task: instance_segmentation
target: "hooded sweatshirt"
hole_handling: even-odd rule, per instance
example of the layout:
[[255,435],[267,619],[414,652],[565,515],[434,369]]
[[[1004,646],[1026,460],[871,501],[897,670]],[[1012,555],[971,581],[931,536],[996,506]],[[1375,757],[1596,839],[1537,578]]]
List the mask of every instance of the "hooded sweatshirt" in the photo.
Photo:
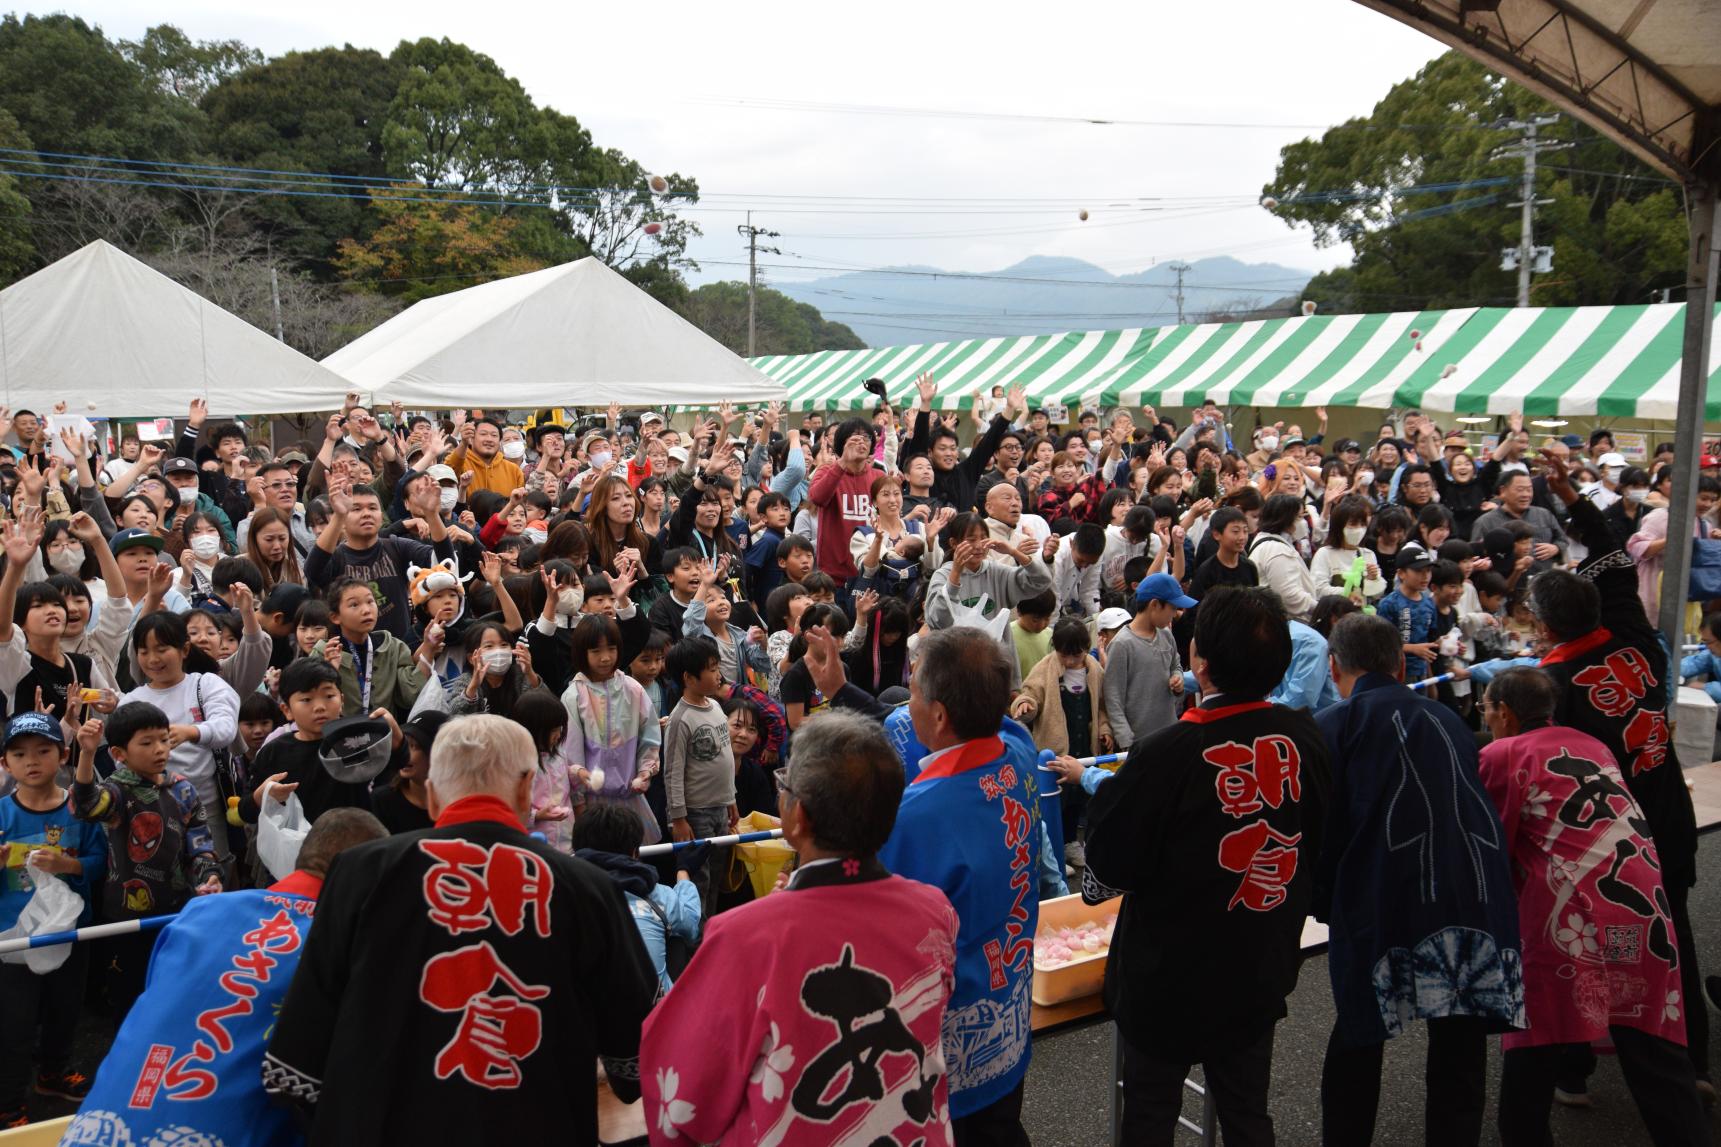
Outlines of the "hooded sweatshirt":
[[576,850],[575,857],[599,866],[622,891],[658,977],[660,992],[667,992],[672,987],[666,964],[668,936],[673,935],[691,943],[698,942],[701,924],[701,903],[696,886],[690,881],[681,881],[667,887],[658,883],[656,869],[636,858],[588,848]]

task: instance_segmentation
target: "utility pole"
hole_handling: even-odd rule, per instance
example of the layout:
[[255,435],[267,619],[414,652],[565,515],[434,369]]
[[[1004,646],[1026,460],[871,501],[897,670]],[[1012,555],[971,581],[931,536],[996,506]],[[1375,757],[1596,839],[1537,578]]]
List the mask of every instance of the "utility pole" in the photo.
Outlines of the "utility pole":
[[737,232],[747,239],[749,255],[747,356],[752,358],[755,353],[755,328],[757,277],[756,255],[762,250],[768,254],[781,254],[775,247],[759,247],[758,242],[759,237],[774,238],[780,237],[780,233],[762,228],[755,228],[751,223],[751,212],[747,211],[746,224],[737,227]]
[[1573,146],[1573,142],[1539,139],[1539,128],[1558,122],[1559,114],[1549,114],[1522,120],[1505,120],[1493,124],[1498,129],[1524,132],[1517,141],[1494,149],[1490,158],[1521,158],[1524,166],[1521,181],[1521,211],[1519,247],[1502,249],[1502,269],[1518,271],[1517,307],[1529,307],[1531,274],[1552,271],[1552,246],[1538,247],[1534,244],[1534,207],[1552,200],[1535,200],[1535,189],[1538,154],[1568,149]]
[[271,266],[270,270],[271,286],[271,293],[276,336],[278,341],[284,342],[284,335],[281,306],[278,283],[278,274],[276,268]]
[[1191,265],[1184,262],[1179,261],[1170,264],[1170,269],[1176,273],[1176,287],[1175,298],[1177,309],[1177,321],[1180,326],[1185,320],[1184,274],[1192,269]]

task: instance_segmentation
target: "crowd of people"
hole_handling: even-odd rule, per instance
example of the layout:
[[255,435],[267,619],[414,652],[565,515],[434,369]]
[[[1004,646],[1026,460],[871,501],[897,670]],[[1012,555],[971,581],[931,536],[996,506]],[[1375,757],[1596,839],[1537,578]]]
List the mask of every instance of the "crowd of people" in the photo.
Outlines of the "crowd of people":
[[[911,406],[790,423],[779,405],[683,420],[611,406],[572,426],[464,409],[434,416],[347,402],[313,441],[273,449],[199,400],[166,444],[122,434],[112,458],[66,419],[3,410],[0,695],[6,707],[0,929],[13,928],[46,881],[76,892],[80,925],[173,916],[171,924],[78,945],[52,970],[0,964],[0,1127],[41,1117],[32,1094],[81,1103],[67,1142],[345,1143],[480,1140],[498,1126],[556,1128],[577,1143],[596,1139],[595,1071],[644,1111],[653,1142],[1018,1144],[1023,1130],[1038,900],[1077,891],[1095,905],[1121,894],[1104,995],[1121,1037],[1125,1142],[1171,1143],[1188,1072],[1201,1063],[1227,1144],[1271,1143],[1272,1036],[1299,975],[1305,917],[1325,921],[1336,1018],[1322,1072],[1322,1141],[1337,1147],[1373,1139],[1384,1044],[1426,1020],[1428,1141],[1476,1144],[1484,1122],[1488,1039],[1502,1037],[1499,1133],[1507,1145],[1546,1143],[1552,1103],[1587,1104],[1594,1045],[1611,1043],[1655,1144],[1708,1143],[1708,1023],[1687,906],[1696,875],[1696,827],[1669,720],[1680,673],[1721,695],[1721,614],[1705,625],[1708,649],[1675,665],[1654,627],[1665,545],[1710,532],[1721,482],[1702,477],[1695,523],[1669,523],[1671,451],[1629,467],[1605,430],[1533,443],[1516,416],[1488,446],[1412,413],[1366,442],[1266,424],[1241,441],[1211,403],[1181,424],[1152,410],[1081,411],[1067,426],[1002,386],[960,414],[922,376]],[[754,812],[776,817],[798,863],[761,897],[727,836]],[[100,1067],[73,1063],[73,1034],[88,1011],[117,1032]]]

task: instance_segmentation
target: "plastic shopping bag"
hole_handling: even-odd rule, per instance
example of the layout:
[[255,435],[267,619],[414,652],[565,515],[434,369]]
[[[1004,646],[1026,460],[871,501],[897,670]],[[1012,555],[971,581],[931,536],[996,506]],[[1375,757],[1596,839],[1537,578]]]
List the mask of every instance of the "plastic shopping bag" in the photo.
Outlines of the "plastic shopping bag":
[[956,601],[950,603],[953,620],[952,628],[967,627],[979,629],[987,633],[993,640],[1002,641],[1008,629],[1011,611],[999,608],[989,619],[986,614],[990,601],[989,595],[982,593],[972,607]]
[[[19,914],[16,925],[0,934],[0,940],[13,940],[67,930],[75,927],[84,907],[83,899],[68,884],[34,865],[25,864],[25,870],[34,885],[34,892]],[[0,954],[0,961],[12,964],[25,964],[33,973],[44,975],[57,970],[71,955],[71,943]]]
[[276,880],[283,879],[295,870],[298,853],[311,826],[296,793],[290,793],[284,803],[276,796],[276,786],[270,785],[266,790],[258,822],[257,849],[259,857],[267,869]]

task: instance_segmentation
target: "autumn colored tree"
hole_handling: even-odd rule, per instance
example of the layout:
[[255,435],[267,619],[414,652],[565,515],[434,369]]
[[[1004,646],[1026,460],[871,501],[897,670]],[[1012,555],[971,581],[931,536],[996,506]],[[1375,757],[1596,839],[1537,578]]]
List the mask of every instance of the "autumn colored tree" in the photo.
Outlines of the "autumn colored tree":
[[398,297],[406,304],[480,283],[544,268],[547,263],[521,251],[517,241],[520,219],[468,204],[427,202],[422,187],[401,185],[392,193],[373,196],[372,205],[380,223],[366,240],[341,240],[335,260],[340,277],[364,289]]

